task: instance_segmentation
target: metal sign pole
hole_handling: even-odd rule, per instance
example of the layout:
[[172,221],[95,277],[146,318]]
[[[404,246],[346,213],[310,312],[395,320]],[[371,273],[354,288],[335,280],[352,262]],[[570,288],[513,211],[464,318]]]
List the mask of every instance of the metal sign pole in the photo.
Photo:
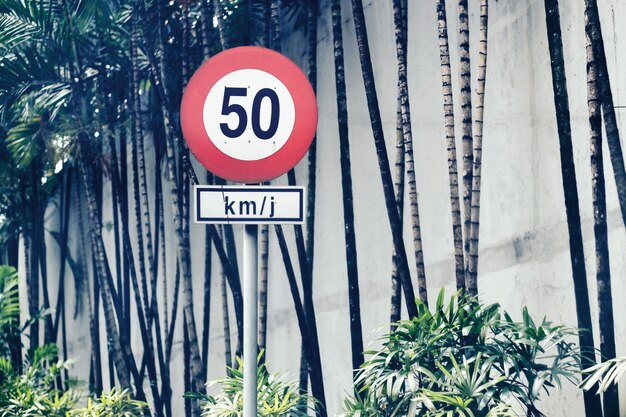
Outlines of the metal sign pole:
[[257,417],[257,328],[258,319],[257,318],[257,299],[258,283],[257,279],[258,263],[258,225],[244,225],[243,250],[243,311],[244,315],[243,354],[244,367],[243,374],[243,417]]

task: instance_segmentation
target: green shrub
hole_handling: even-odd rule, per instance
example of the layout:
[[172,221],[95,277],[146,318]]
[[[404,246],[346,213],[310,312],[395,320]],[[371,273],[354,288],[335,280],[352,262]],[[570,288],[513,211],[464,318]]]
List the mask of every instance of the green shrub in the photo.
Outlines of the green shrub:
[[15,268],[8,266],[0,265],[0,357],[6,357],[11,355],[11,346],[14,346],[20,342],[19,336],[20,332],[19,325],[19,307],[18,284],[18,276]]
[[0,358],[0,417],[66,417],[67,413],[73,408],[76,403],[77,398],[71,391],[61,392],[55,388],[55,380],[67,365],[64,361],[50,362],[59,355],[55,345],[44,345],[33,352],[30,359],[26,362],[24,371],[21,375],[15,371],[12,362],[7,358]]
[[[301,394],[297,383],[286,379],[283,375],[269,373],[264,363],[259,363],[258,368],[257,398],[258,404],[258,416],[265,417],[306,417],[309,410],[315,411],[316,403],[309,395]],[[231,370],[230,376],[220,380],[209,382],[209,386],[220,385],[221,392],[217,395],[204,398],[202,417],[241,417],[243,412],[243,362],[238,358],[238,367]]]
[[147,408],[147,403],[132,399],[128,390],[124,390],[120,391],[114,388],[109,394],[102,393],[100,397],[95,399],[89,398],[86,407],[73,410],[69,415],[72,417],[138,417],[143,416]]
[[359,371],[355,383],[360,396],[344,401],[345,417],[444,416],[470,416],[475,417],[518,416],[512,405],[523,408],[523,415],[534,417],[543,415],[537,407],[537,402],[542,394],[566,380],[576,383],[580,361],[576,346],[567,340],[578,333],[575,329],[553,325],[545,319],[537,326],[525,308],[522,313],[522,322],[516,322],[497,304],[485,306],[475,298],[455,295],[446,306],[442,290],[432,313],[423,302],[417,302],[419,315],[411,320],[399,322],[393,331],[384,338],[382,350],[367,353],[372,355]]

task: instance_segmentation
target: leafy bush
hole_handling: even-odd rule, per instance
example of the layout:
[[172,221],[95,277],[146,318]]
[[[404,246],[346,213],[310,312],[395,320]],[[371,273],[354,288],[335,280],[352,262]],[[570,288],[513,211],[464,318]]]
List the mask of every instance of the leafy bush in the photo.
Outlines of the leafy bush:
[[451,416],[493,417],[518,415],[512,404],[517,404],[524,409],[523,415],[534,417],[543,415],[536,405],[540,395],[561,384],[564,379],[575,383],[579,370],[580,359],[575,345],[566,340],[577,333],[575,329],[553,325],[545,319],[537,326],[525,308],[522,313],[522,322],[516,322],[497,304],[485,306],[473,297],[454,295],[445,306],[443,290],[439,295],[432,313],[424,303],[418,301],[418,316],[410,320],[399,322],[393,331],[385,337],[382,350],[367,353],[372,356],[362,367],[355,382],[359,395],[344,402],[345,417],[368,417],[423,416],[428,417]]
[[[267,371],[265,364],[259,362],[257,375],[258,407],[258,415],[264,417],[306,417],[309,410],[315,411],[315,402],[310,396],[300,393],[297,383],[287,380],[283,375],[271,374]],[[219,385],[221,389],[220,395],[206,397],[203,407],[203,417],[241,417],[243,410],[243,362],[238,358],[238,368],[230,370],[231,375],[223,379],[211,382],[207,385]]]
[[11,351],[11,347],[20,342],[19,337],[19,307],[18,284],[18,276],[15,268],[3,265],[0,265],[0,357],[5,357],[10,355]]
[[143,416],[147,408],[147,403],[141,401],[133,400],[128,390],[117,391],[114,387],[110,394],[103,393],[99,398],[93,399],[89,398],[86,407],[77,409],[68,414],[72,417],[138,417]]
[[61,392],[55,388],[55,380],[68,363],[59,361],[52,363],[49,362],[59,355],[55,345],[45,345],[35,350],[25,366],[24,374],[19,374],[15,371],[12,362],[7,358],[0,358],[0,417],[65,417],[75,404],[77,399],[71,391]]

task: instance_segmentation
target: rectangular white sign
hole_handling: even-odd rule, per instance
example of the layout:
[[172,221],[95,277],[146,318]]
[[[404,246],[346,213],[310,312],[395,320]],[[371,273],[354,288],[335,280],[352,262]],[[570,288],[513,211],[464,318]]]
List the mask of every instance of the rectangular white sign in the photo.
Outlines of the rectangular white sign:
[[207,186],[195,185],[194,190],[194,223],[239,224],[267,224],[271,223],[300,224],[304,222],[305,205],[304,200],[304,187],[294,186]]

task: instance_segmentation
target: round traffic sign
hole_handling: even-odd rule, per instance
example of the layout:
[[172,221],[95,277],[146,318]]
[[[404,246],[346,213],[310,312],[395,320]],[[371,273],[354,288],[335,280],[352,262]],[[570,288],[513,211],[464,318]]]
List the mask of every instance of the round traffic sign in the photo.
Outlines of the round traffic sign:
[[251,183],[264,181],[275,178],[285,173],[300,161],[308,149],[314,136],[317,123],[317,106],[315,96],[308,79],[298,66],[282,54],[262,47],[245,46],[230,49],[216,55],[204,63],[192,76],[183,95],[180,115],[183,134],[192,152],[204,167],[219,177],[237,182]]

